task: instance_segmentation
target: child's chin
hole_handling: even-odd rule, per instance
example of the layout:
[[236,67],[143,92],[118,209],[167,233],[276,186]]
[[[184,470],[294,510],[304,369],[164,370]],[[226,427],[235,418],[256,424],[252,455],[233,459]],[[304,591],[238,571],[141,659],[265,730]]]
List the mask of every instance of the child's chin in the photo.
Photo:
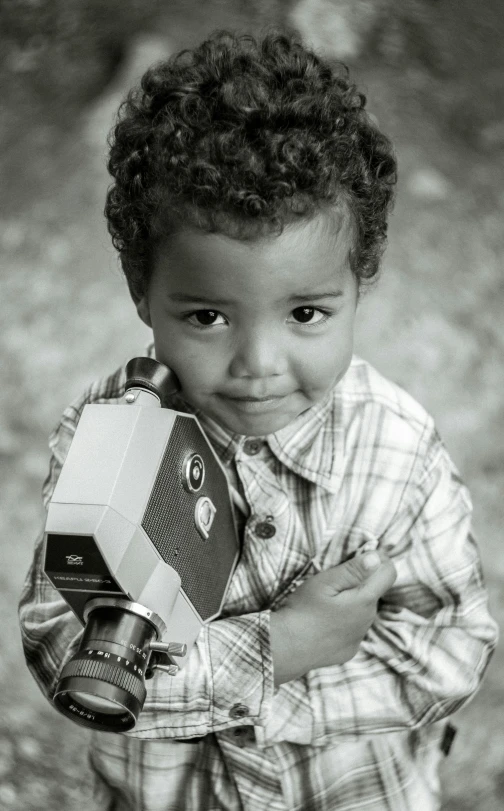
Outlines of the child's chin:
[[256,436],[264,436],[279,431],[291,422],[295,417],[288,414],[266,414],[244,415],[233,415],[220,413],[216,418],[226,429],[234,433],[244,435],[251,437]]

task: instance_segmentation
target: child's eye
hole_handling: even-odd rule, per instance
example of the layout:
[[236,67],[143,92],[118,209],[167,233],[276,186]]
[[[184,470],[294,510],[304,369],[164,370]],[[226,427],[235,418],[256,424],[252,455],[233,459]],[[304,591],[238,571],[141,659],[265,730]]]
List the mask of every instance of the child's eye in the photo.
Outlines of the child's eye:
[[[199,310],[187,316],[187,320],[194,326],[201,328],[209,327],[217,325],[225,324],[226,322],[223,316],[216,311],[210,310]],[[221,321],[217,321],[220,317]]]
[[327,320],[329,313],[313,307],[298,307],[293,310],[292,313],[296,321],[296,323],[310,325],[320,324]]

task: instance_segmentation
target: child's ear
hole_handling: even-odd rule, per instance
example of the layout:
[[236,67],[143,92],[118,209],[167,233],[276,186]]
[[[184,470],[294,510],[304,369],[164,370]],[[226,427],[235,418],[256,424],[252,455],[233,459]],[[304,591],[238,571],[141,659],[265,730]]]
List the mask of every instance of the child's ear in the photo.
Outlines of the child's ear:
[[137,312],[140,318],[148,327],[152,328],[152,324],[150,315],[150,311],[148,301],[146,295],[136,302],[136,306]]

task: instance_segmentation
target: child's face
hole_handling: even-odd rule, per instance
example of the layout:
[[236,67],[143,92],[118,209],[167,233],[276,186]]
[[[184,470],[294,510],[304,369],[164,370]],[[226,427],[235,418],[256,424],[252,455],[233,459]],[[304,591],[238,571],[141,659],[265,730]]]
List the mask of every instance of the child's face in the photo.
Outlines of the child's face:
[[280,236],[246,242],[190,229],[177,235],[158,250],[147,295],[138,305],[139,315],[153,330],[157,359],[171,368],[179,378],[183,398],[233,432],[258,437],[278,431],[322,398],[345,373],[351,360],[358,287],[349,265],[350,227],[344,223],[338,230],[336,215],[321,215],[311,221],[286,228]]

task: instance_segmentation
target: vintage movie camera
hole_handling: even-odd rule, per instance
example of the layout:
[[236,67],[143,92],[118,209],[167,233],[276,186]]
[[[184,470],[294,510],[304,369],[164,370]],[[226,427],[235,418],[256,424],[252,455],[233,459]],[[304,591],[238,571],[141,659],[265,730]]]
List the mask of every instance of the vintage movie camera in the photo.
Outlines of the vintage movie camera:
[[61,671],[54,697],[56,708],[79,724],[102,731],[121,732],[133,729],[146,698],[145,682],[158,668],[174,676],[183,665],[204,624],[219,616],[238,555],[238,540],[226,474],[195,417],[161,406],[178,386],[172,371],[156,361],[142,356],[129,361],[125,394],[120,404],[87,404],[84,409],[49,506],[45,534],[44,572],[85,628],[78,649]]

